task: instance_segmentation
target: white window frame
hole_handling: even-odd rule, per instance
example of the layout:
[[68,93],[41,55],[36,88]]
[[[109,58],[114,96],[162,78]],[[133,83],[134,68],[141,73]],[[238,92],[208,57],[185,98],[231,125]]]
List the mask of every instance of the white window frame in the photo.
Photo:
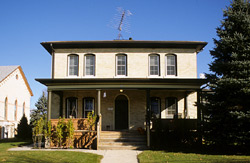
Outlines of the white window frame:
[[[79,55],[75,54],[69,54],[68,57],[68,76],[71,77],[78,77],[79,75]],[[70,75],[70,57],[73,56],[74,56],[78,58],[77,63],[77,75]]]
[[[95,56],[94,54],[86,54],[84,57],[85,62],[83,63],[85,64],[84,69],[85,69],[84,72],[85,76],[90,77],[94,77],[96,73],[96,66],[95,68],[96,64],[95,61],[96,63]],[[92,72],[95,74],[91,75],[87,75],[86,70],[87,70],[86,66],[87,68],[87,62],[86,64],[87,58],[86,60],[87,56],[95,57],[94,58],[94,63],[93,67],[94,71]]]
[[[117,54],[116,57],[116,76],[121,77],[126,77],[127,75],[127,55],[125,54]],[[125,66],[125,75],[118,75],[118,66]],[[120,56],[124,56],[125,58],[125,65],[118,65],[118,57]]]
[[[150,54],[149,57],[149,67],[148,66],[149,72],[149,76],[152,77],[157,77],[161,76],[160,73],[160,55],[156,54]],[[150,69],[151,71],[151,58],[150,57],[152,57],[153,56],[157,56],[158,64],[158,71],[157,69],[158,73],[157,75],[153,74],[152,75]]]
[[[169,77],[173,77],[177,76],[177,56],[173,54],[167,54],[165,57],[165,76]],[[174,57],[174,65],[169,65],[170,66],[174,66],[174,74],[172,75],[173,74],[169,75],[167,74],[168,72],[168,66],[167,60],[168,56],[170,56]]]

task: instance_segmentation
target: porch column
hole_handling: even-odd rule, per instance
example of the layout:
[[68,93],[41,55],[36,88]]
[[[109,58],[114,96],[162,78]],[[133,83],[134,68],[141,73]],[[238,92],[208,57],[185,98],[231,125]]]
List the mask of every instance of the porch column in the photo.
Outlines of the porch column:
[[98,91],[97,96],[97,114],[99,118],[97,124],[97,150],[98,148],[99,143],[101,128],[101,120],[102,122],[101,113],[101,90],[96,90]]
[[147,138],[147,147],[150,147],[150,118],[151,114],[150,101],[150,90],[146,90],[146,110],[147,108],[146,113],[146,124]]
[[201,96],[200,90],[197,90],[197,125],[198,139],[198,145],[202,145],[202,139],[201,124],[201,112],[200,107],[201,109],[200,102],[200,94]]
[[188,102],[187,98],[188,94],[186,91],[185,93],[184,97],[185,95],[184,100],[184,119],[186,119],[188,114]]
[[52,96],[52,91],[50,90],[48,90],[48,97],[47,110],[47,120],[49,121],[51,118],[51,110]]

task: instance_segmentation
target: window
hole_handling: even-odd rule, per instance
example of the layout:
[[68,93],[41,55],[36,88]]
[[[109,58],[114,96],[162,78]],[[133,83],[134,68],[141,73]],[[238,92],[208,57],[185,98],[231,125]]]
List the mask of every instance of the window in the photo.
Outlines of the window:
[[90,98],[84,98],[83,101],[83,117],[86,118],[87,118],[88,113],[94,111],[94,98],[88,97]]
[[166,75],[170,75],[175,76],[177,75],[176,70],[177,70],[176,67],[176,56],[174,55],[166,55]]
[[169,118],[174,118],[174,116],[177,116],[178,111],[177,98],[175,97],[170,97],[166,98],[166,117]]
[[73,97],[69,97],[71,98],[67,98],[66,101],[66,106],[67,104],[66,111],[66,118],[71,118],[69,117],[76,118],[77,118],[77,98]]
[[123,54],[119,54],[121,55],[117,55],[116,58],[116,74],[117,76],[121,75],[122,76],[126,76],[127,74],[127,56]]
[[73,55],[69,55],[68,58],[68,75],[71,76],[78,76],[78,55],[72,54]]
[[6,96],[5,101],[5,103],[4,108],[5,106],[4,111],[4,119],[7,120],[8,113],[7,115],[8,111],[8,98]]
[[149,57],[150,63],[149,61],[150,66],[149,64],[150,67],[149,68],[149,75],[155,75],[160,76],[159,65],[160,65],[159,62],[159,55],[150,55]]
[[15,101],[14,110],[14,119],[16,122],[17,118],[17,100]]
[[161,111],[160,107],[161,103],[160,98],[156,97],[152,97],[151,100],[151,117],[161,118],[160,117],[160,109]]
[[25,115],[25,101],[23,104],[23,115]]
[[85,76],[95,76],[95,56],[93,55],[85,55]]

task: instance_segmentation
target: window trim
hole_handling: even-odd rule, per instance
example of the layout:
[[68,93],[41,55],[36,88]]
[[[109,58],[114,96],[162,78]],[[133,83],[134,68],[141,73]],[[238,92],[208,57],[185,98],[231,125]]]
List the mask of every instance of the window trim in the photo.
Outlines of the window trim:
[[5,100],[4,109],[4,120],[8,120],[8,98],[6,96]]
[[[165,115],[168,120],[169,119],[175,119],[177,115],[178,118],[178,98],[176,97],[170,96],[172,97],[166,97],[165,100],[165,110],[166,108],[165,112],[166,110]],[[175,114],[168,114],[168,99],[171,99],[169,98],[174,98],[175,99],[175,103],[176,107],[175,110]],[[168,117],[170,116],[173,115],[173,117],[172,118]]]
[[25,102],[23,102],[23,109],[22,107],[23,111],[23,115],[25,115]]
[[[96,76],[96,56],[93,54],[85,54],[84,57],[84,76],[88,77],[92,77]],[[87,75],[86,70],[86,65],[87,67],[86,60],[87,60],[86,57],[88,56],[93,56],[94,58],[94,74],[92,75]]]
[[[166,54],[165,57],[165,76],[168,77],[173,77],[177,76],[177,55],[175,54]],[[167,72],[168,71],[167,66],[168,66],[167,61],[167,57],[170,56],[174,56],[175,62],[174,68],[175,74],[173,75],[168,75]]]
[[[149,77],[157,77],[161,76],[160,67],[160,55],[158,54],[149,54],[148,59],[148,63],[149,61],[148,66],[148,71]],[[151,61],[150,57],[152,56],[157,56],[158,60],[158,75],[151,75],[150,69],[151,70],[150,68],[151,66],[150,62],[151,64],[150,60]]]
[[[116,66],[115,64],[116,68],[116,72],[115,72],[117,77],[126,77],[128,75],[128,71],[127,66],[128,65],[127,62],[127,54],[122,54],[124,53],[120,54],[116,54],[116,58],[115,56],[116,60]],[[118,75],[118,56],[125,56],[125,75]]]
[[69,104],[68,100],[75,100],[76,104],[76,110],[75,108],[76,112],[76,116],[73,118],[77,118],[78,112],[78,98],[76,97],[67,97],[66,100],[66,105],[65,114],[65,118],[69,118],[70,114],[69,113],[69,107],[68,109]]
[[[68,58],[67,61],[68,59],[68,64],[67,68],[68,74],[67,72],[69,78],[70,77],[78,77],[79,75],[79,55],[77,54],[70,54],[66,57]],[[70,57],[73,56],[77,56],[77,75],[70,75]]]
[[15,100],[14,109],[14,120],[17,121],[17,117],[18,105],[17,100]]
[[88,100],[86,99],[91,100],[92,100],[93,104],[93,109],[95,113],[95,98],[93,97],[84,97],[82,103],[83,103],[82,108],[82,118],[87,118],[87,115],[85,115],[85,111],[86,113],[85,108],[85,102],[86,104],[85,100]]

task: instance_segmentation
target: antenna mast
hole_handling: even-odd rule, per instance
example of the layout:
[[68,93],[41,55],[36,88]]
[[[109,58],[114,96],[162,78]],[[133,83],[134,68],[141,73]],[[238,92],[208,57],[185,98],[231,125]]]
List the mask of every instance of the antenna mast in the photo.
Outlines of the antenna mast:
[[126,10],[121,7],[119,7],[117,8],[118,14],[115,15],[114,19],[111,20],[110,24],[108,24],[108,26],[114,29],[118,30],[118,35],[116,39],[117,40],[123,40],[122,32],[125,32],[130,33],[129,28],[130,28],[129,19],[128,21],[129,17],[133,14],[128,10]]
[[118,34],[118,38],[116,39],[120,40],[122,38],[123,39],[122,35],[121,34],[123,22],[125,14],[125,9],[122,14],[122,16],[118,27],[119,33]]

